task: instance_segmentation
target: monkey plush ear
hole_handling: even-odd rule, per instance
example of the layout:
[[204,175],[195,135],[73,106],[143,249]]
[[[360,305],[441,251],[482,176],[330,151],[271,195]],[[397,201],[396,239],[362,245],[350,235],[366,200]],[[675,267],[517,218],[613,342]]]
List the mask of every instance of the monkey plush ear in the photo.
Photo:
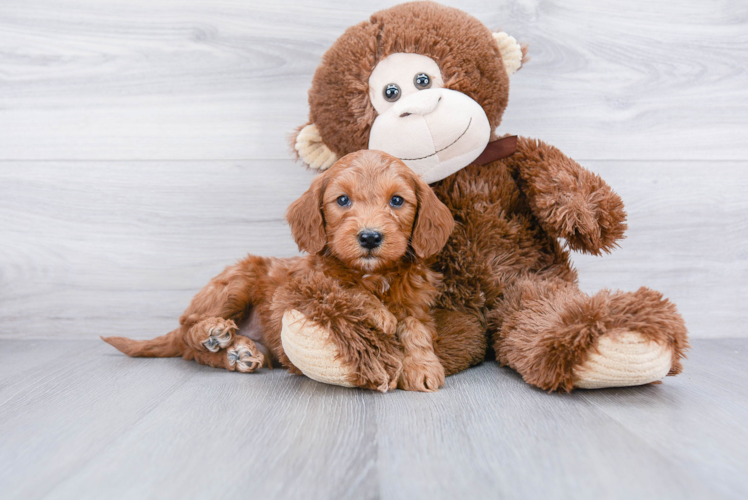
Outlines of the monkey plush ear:
[[498,46],[507,72],[510,76],[517,71],[526,60],[527,46],[522,46],[517,42],[515,38],[503,32],[492,33],[494,38]]
[[310,168],[324,171],[335,163],[338,159],[336,154],[331,151],[323,141],[315,124],[310,123],[300,129],[296,136],[294,143],[294,148],[300,159],[306,163]]

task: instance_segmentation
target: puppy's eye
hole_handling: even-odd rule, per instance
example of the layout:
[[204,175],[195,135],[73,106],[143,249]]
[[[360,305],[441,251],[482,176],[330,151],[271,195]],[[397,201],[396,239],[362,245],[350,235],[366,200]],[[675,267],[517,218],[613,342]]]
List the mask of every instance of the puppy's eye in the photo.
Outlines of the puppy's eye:
[[388,102],[393,102],[397,101],[400,97],[401,91],[398,85],[393,83],[387,85],[384,89],[383,93],[385,100],[390,101]]
[[400,207],[404,204],[404,200],[401,196],[393,195],[390,201],[390,205],[393,207]]
[[350,206],[351,202],[348,196],[344,195],[342,195],[337,198],[337,204],[342,207],[345,207]]
[[431,85],[431,79],[426,73],[420,73],[415,75],[414,79],[414,83],[415,87],[421,90],[429,88]]

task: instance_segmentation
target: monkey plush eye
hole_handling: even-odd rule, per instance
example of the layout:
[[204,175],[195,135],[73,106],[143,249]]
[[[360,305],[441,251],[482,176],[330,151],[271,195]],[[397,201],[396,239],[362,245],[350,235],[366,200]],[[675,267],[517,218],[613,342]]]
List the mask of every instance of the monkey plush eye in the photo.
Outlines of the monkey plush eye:
[[401,94],[401,91],[398,85],[394,84],[389,84],[384,88],[384,92],[383,92],[385,100],[390,102],[394,102],[398,100]]
[[431,85],[431,78],[427,74],[423,73],[415,74],[414,81],[414,86],[420,90],[429,88]]
[[400,207],[404,204],[404,199],[397,195],[393,195],[390,201],[390,205],[393,207]]
[[351,202],[348,196],[344,195],[342,195],[337,198],[337,204],[342,207],[345,207],[350,206]]

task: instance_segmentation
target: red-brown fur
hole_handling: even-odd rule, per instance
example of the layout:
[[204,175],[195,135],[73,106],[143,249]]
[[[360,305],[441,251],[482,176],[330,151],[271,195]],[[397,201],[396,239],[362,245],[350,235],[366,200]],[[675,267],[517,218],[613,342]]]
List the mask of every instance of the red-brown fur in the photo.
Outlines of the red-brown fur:
[[[344,362],[354,373],[350,382],[358,386],[385,391],[396,386],[407,390],[436,391],[444,382],[444,370],[434,353],[435,327],[429,312],[437,292],[439,276],[423,262],[442,248],[453,228],[453,217],[428,186],[398,159],[380,152],[364,151],[346,156],[314,181],[308,191],[288,208],[287,219],[298,246],[311,254],[301,258],[283,259],[249,256],[216,276],[194,298],[180,320],[180,327],[164,336],[146,342],[111,336],[103,339],[130,356],[166,357],[181,356],[207,365],[246,372],[256,371],[260,366],[276,361],[298,373],[284,352],[280,338],[283,313],[294,308],[329,330]],[[384,236],[381,246],[370,251],[358,244],[358,232],[366,228],[379,230]],[[401,208],[388,203],[395,194],[405,199]],[[341,195],[349,196],[351,205],[343,208],[336,202]],[[236,334],[239,325],[258,341]]]
[[[682,371],[680,360],[688,346],[686,326],[672,303],[654,291],[644,288],[632,293],[603,291],[591,297],[581,292],[567,251],[557,240],[564,237],[569,248],[596,255],[610,252],[624,235],[626,216],[621,198],[598,176],[588,171],[554,147],[533,139],[520,138],[515,155],[482,166],[471,165],[432,185],[437,196],[450,208],[457,226],[432,268],[445,276],[433,313],[437,326],[436,352],[448,375],[481,362],[492,345],[499,361],[517,370],[530,383],[547,390],[572,390],[574,368],[582,363],[600,336],[618,327],[632,330],[673,349],[672,376]],[[396,6],[371,15],[370,19],[348,29],[327,52],[315,74],[309,94],[310,122],[315,124],[325,145],[339,156],[368,147],[370,127],[377,115],[368,97],[368,79],[378,62],[396,52],[415,53],[430,57],[439,65],[446,88],[464,93],[482,105],[493,130],[499,125],[508,100],[509,80],[490,30],[476,19],[459,10],[428,2],[415,2]]]

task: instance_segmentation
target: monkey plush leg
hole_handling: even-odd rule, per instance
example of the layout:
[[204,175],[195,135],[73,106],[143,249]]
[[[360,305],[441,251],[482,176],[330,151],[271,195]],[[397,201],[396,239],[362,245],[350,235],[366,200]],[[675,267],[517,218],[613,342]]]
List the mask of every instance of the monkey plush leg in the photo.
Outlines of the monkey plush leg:
[[573,388],[594,388],[617,387],[647,384],[682,371],[681,359],[688,346],[686,327],[674,305],[657,292],[646,288],[633,292],[611,292],[605,289],[592,297],[582,293],[575,284],[556,280],[541,280],[532,276],[507,287],[501,306],[489,313],[489,326],[492,331],[493,344],[500,362],[517,370],[527,382],[543,389],[569,391]]
[[402,355],[395,341],[383,338],[364,325],[342,324],[326,326],[312,319],[317,315],[312,314],[308,315],[294,309],[285,311],[282,320],[281,340],[284,354],[296,370],[311,378],[320,382],[347,387],[358,387],[386,392],[395,388],[402,368]]
[[292,371],[297,370],[312,379],[331,384],[372,389],[384,392],[395,388],[402,366],[402,350],[395,334],[396,320],[373,295],[344,288],[337,282],[320,273],[312,273],[302,276],[296,276],[279,289],[274,296],[273,305],[274,314],[282,315],[280,340],[283,348],[279,354],[280,361]]
[[[310,378],[328,384],[350,387],[356,386],[355,379],[355,368],[341,359],[339,350],[332,338],[330,330],[310,320],[298,310],[287,310],[283,316],[282,343],[285,354],[297,369]],[[484,361],[487,346],[485,330],[480,321],[475,315],[463,312],[445,309],[437,309],[432,312],[436,324],[437,336],[434,342],[434,353],[443,367],[445,376],[459,372]],[[399,380],[390,378],[390,389],[394,388],[391,382]]]
[[[285,353],[296,368],[310,378],[324,383],[349,387],[354,386],[355,369],[341,359],[338,349],[329,330],[310,320],[298,310],[287,310],[283,316],[282,343]],[[434,341],[434,351],[447,376],[451,375],[483,362],[485,358],[487,345],[485,327],[476,314],[439,307],[431,312],[434,319],[437,335]]]
[[340,353],[328,329],[310,320],[301,312],[293,309],[285,312],[283,316],[281,338],[284,353],[296,369],[311,379],[328,384],[354,388],[354,368],[343,362],[340,358]]

